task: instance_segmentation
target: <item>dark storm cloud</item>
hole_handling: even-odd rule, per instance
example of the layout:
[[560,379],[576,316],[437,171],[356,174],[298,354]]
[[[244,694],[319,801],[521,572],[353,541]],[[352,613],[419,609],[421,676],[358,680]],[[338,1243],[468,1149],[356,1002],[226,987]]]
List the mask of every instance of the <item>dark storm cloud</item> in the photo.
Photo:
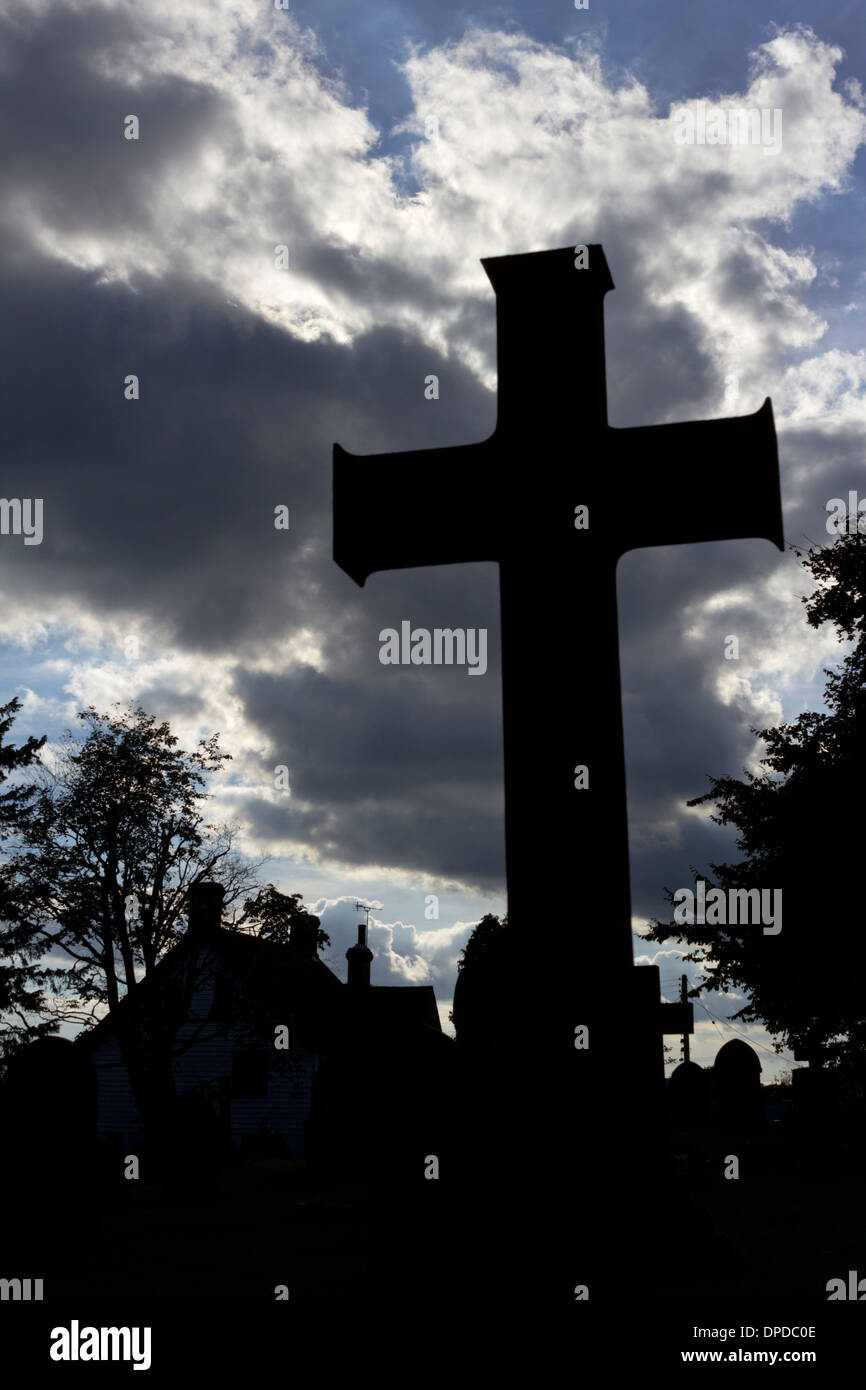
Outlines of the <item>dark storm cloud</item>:
[[723,705],[715,693],[715,681],[728,663],[724,657],[725,637],[734,633],[745,656],[764,637],[765,619],[751,607],[711,615],[700,642],[684,641],[683,597],[695,601],[731,584],[749,590],[750,582],[770,573],[779,560],[768,542],[735,542],[632,552],[620,564],[619,577],[622,637],[623,718],[627,753],[633,909],[640,917],[664,913],[662,886],[674,888],[690,883],[690,866],[703,867],[735,855],[733,834],[693,817],[681,818],[686,801],[709,790],[708,775],[741,775],[755,745],[739,705]]
[[353,248],[328,245],[312,235],[299,248],[293,261],[297,268],[327,290],[335,290],[374,311],[377,305],[393,307],[401,304],[416,312],[429,313],[436,309],[453,308],[454,295],[438,288],[438,284],[447,285],[449,263],[432,248],[429,256],[415,270],[357,252]]
[[[286,636],[297,626],[321,624],[322,611],[339,596],[343,616],[359,603],[352,583],[330,563],[331,446],[336,438],[358,453],[379,447],[438,445],[466,429],[481,436],[489,429],[490,397],[469,376],[428,348],[391,329],[374,330],[349,347],[326,342],[304,344],[219,301],[212,291],[175,280],[141,285],[137,294],[39,259],[0,266],[3,436],[5,496],[43,496],[46,534],[39,550],[3,547],[3,575],[22,592],[50,598],[70,592],[99,613],[137,607],[175,631],[178,641],[199,650],[224,650]],[[425,402],[424,378],[433,371],[448,385],[447,401]],[[140,377],[140,400],[124,399],[124,377],[131,371]],[[274,530],[274,506],[290,507],[290,531]]]
[[[502,878],[502,843],[497,581],[489,564],[375,576],[362,593],[331,561],[331,445],[339,437],[354,451],[445,444],[491,432],[493,400],[463,369],[401,333],[382,329],[362,336],[352,347],[299,342],[183,281],[142,284],[138,294],[35,259],[0,278],[0,297],[7,307],[0,330],[7,367],[0,391],[0,412],[6,425],[4,493],[45,498],[45,539],[37,551],[3,547],[1,577],[21,598],[50,606],[59,596],[72,597],[97,618],[130,612],[162,625],[180,646],[205,655],[248,652],[253,660],[301,629],[312,629],[327,655],[331,672],[268,677],[238,667],[237,686],[251,719],[268,733],[276,761],[290,765],[297,794],[313,804],[302,816],[251,799],[247,814],[256,833],[302,840],[322,853],[354,863],[387,862],[494,887]],[[407,619],[415,625],[488,628],[488,673],[470,680],[464,668],[443,668],[406,682],[404,669],[381,666],[378,632]],[[142,690],[139,701],[166,717],[194,714],[195,699],[162,683]],[[133,368],[141,380],[141,400],[125,401],[122,378]],[[273,507],[281,501],[290,507],[290,532],[274,531]],[[423,381],[431,370],[440,376],[442,400],[425,401]],[[358,520],[375,542],[375,517]]]
[[[52,7],[48,22],[22,23],[13,16],[0,16],[0,190],[5,191],[5,218],[13,220],[16,208],[7,201],[10,191],[72,234],[89,229],[102,235],[131,228],[140,231],[153,226],[162,205],[162,196],[154,197],[164,176],[182,172],[189,154],[203,143],[217,142],[231,149],[233,140],[231,108],[210,88],[174,77],[152,78],[139,86],[108,75],[98,62],[104,52],[140,43],[147,35],[146,26],[131,7],[124,11],[94,6],[78,11],[59,5]],[[137,141],[124,139],[124,117],[138,115],[143,137]]]
[[269,836],[301,838],[330,855],[354,864],[380,862],[458,879],[486,890],[501,885],[504,863],[502,815],[500,698],[497,677],[468,680],[464,668],[387,668],[378,663],[361,666],[349,678],[337,679],[307,667],[287,676],[239,675],[235,685],[248,717],[269,736],[274,761],[263,765],[263,777],[272,776],[274,763],[291,768],[291,797],[312,804],[312,809],[299,813],[288,799],[284,808],[264,800],[247,806],[256,830]]
[[831,430],[805,427],[785,433],[785,456],[790,483],[786,513],[786,534],[791,542],[802,547],[827,545],[833,538],[826,528],[829,515],[827,504],[834,498],[843,500],[847,508],[849,491],[856,491],[861,499],[866,495],[866,454],[862,426],[853,423]]

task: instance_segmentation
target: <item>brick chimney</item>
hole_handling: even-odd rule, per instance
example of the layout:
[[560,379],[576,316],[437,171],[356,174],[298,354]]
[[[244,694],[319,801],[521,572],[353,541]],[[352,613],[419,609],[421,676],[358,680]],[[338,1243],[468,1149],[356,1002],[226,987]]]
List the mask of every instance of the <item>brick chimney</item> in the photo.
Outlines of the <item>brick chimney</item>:
[[199,881],[190,886],[187,897],[188,929],[190,933],[200,936],[220,927],[225,889],[221,884],[209,881]]
[[373,958],[373,954],[366,945],[366,925],[362,923],[358,925],[358,939],[357,944],[349,948],[346,953],[348,964],[348,985],[354,989],[370,988],[370,969]]

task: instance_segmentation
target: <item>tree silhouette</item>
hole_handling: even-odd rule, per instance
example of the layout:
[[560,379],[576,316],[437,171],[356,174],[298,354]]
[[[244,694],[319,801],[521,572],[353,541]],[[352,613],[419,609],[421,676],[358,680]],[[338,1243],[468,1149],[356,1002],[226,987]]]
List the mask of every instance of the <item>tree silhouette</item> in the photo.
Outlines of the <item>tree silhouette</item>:
[[776,936],[764,935],[760,926],[718,926],[655,921],[647,938],[658,942],[676,939],[692,948],[684,959],[701,963],[707,975],[700,988],[742,989],[750,1001],[733,1016],[764,1022],[776,1045],[829,1064],[866,1064],[866,1001],[855,962],[859,960],[862,934],[858,898],[863,820],[857,797],[866,769],[866,535],[843,535],[830,547],[793,550],[818,585],[803,601],[810,626],[833,622],[839,640],[855,643],[836,669],[826,669],[825,712],[806,711],[795,722],[753,732],[765,741],[764,773],[711,779],[711,790],[686,804],[715,803],[714,822],[737,827],[741,861],[712,867],[714,877],[700,875],[720,888],[782,888],[782,931]]
[[[513,935],[509,928],[507,915],[501,919],[494,914],[486,914],[475,926],[467,941],[457,965],[459,988],[455,985],[455,1001],[459,993],[465,994],[466,975],[462,977],[463,984],[459,985],[462,972],[469,966],[469,974],[487,976],[489,981],[496,978],[508,967],[512,953]],[[459,1030],[455,1007],[448,1014],[449,1021]],[[465,1004],[462,1010],[464,1021],[464,1035],[465,1037]]]
[[[261,939],[283,944],[289,944],[293,922],[318,924],[318,920],[303,907],[301,894],[283,894],[270,882],[254,896],[244,901],[242,914],[238,919],[238,926],[243,928],[251,924],[257,929],[256,933]],[[316,950],[331,944],[331,937],[319,926],[316,935]]]
[[[44,990],[53,986],[58,977],[56,972],[38,965],[37,958],[42,952],[35,948],[29,934],[20,928],[21,902],[27,888],[8,859],[0,865],[0,1057],[8,1056],[24,1043],[57,1030],[58,1022],[50,1013]],[[4,741],[22,705],[17,698],[0,707],[0,843],[7,852],[30,817],[36,792],[32,785],[14,780],[15,774],[39,763],[39,753],[47,740],[30,737],[17,748]]]
[[54,766],[42,768],[26,798],[9,812],[19,842],[7,865],[17,889],[8,908],[14,940],[31,961],[50,952],[68,957],[58,1011],[67,1020],[91,1025],[106,1006],[115,1019],[123,1062],[145,1123],[157,1123],[175,1098],[171,1060],[179,1027],[185,1020],[194,983],[191,972],[155,991],[141,986],[186,927],[186,897],[190,885],[206,878],[224,884],[228,906],[256,887],[255,868],[234,849],[232,828],[205,824],[206,775],[217,772],[229,755],[218,750],[218,734],[185,752],[169,728],[138,708],[119,711],[100,715],[92,706],[78,715],[88,731],[82,740],[67,734]]
[[458,972],[466,966],[488,957],[493,953],[498,953],[506,942],[510,940],[507,915],[501,919],[493,914],[486,914],[475,926],[467,941],[457,965]]

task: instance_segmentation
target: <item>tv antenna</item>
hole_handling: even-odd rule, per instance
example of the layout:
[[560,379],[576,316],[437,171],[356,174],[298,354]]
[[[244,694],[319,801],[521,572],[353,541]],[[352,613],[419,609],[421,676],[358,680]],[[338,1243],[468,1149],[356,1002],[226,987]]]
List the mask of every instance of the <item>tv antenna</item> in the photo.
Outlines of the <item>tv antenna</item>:
[[383,904],[377,901],[372,904],[367,904],[355,899],[354,906],[356,909],[365,911],[366,915],[366,929],[369,929],[369,917],[371,910],[382,910]]

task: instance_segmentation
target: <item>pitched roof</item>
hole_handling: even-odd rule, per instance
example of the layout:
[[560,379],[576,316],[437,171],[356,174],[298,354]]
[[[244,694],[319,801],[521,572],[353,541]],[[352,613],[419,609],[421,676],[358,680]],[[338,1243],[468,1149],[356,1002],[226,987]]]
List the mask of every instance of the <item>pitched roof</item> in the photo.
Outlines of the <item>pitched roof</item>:
[[[289,944],[218,927],[194,933],[186,932],[181,940],[157,962],[153,970],[140,982],[138,989],[155,990],[183,968],[194,946],[218,962],[222,973],[241,983],[249,997],[278,1006],[307,1045],[323,1050],[346,1040],[359,1026],[376,1033],[394,1035],[421,1028],[442,1032],[433,986],[372,986],[357,990],[348,988],[319,957],[305,957]],[[116,1017],[106,1014],[95,1026],[79,1034],[74,1043],[87,1053],[115,1033]],[[119,1009],[128,1009],[128,998],[121,999]]]

